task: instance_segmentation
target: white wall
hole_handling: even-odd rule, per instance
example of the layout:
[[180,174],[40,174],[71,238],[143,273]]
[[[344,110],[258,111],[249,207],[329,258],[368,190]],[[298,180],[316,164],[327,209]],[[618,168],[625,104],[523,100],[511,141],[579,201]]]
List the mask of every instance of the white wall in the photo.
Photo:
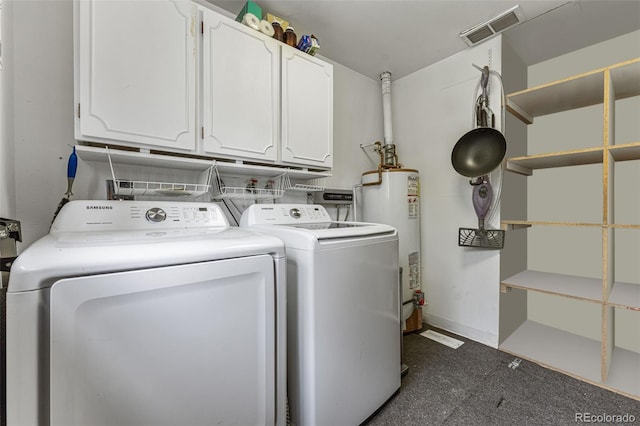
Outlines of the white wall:
[[55,210],[66,189],[66,169],[67,159],[73,144],[73,60],[72,37],[72,1],[13,1],[13,6],[14,126],[16,217],[22,223],[24,248],[47,232]]
[[[597,164],[537,171],[528,179],[528,220],[542,220],[602,223],[602,166]],[[533,227],[528,231],[528,269],[602,278],[602,249],[600,228],[583,228]],[[602,104],[537,118],[528,128],[528,154],[592,147],[602,145]],[[640,57],[640,30],[528,67],[528,87],[553,81],[630,59]],[[601,308],[593,304],[529,292],[528,307],[528,319],[597,340],[601,339]],[[615,222],[640,224],[640,161],[616,162],[615,169]],[[615,280],[640,284],[640,230],[615,230]],[[615,102],[615,140],[617,144],[640,141],[640,122],[637,115],[640,110],[640,98],[636,97]],[[616,310],[616,345],[640,353],[640,316],[638,312]]]
[[[421,184],[421,222],[423,285],[428,305],[422,314],[427,322],[494,347],[498,345],[499,275],[499,251],[458,247],[458,227],[477,228],[477,220],[472,206],[469,179],[457,174],[451,164],[451,152],[458,139],[472,128],[472,108],[480,73],[472,64],[480,66],[489,65],[492,70],[501,72],[501,37],[499,36],[482,44],[464,51],[394,82],[392,86],[394,132],[400,160],[406,167],[419,169]],[[498,129],[500,125],[500,91],[498,81],[491,79],[491,106],[496,116]],[[499,211],[487,227],[498,228]]]
[[13,134],[13,21],[13,2],[2,1],[1,6],[1,38],[2,44],[0,76],[0,217],[15,219],[14,153]]

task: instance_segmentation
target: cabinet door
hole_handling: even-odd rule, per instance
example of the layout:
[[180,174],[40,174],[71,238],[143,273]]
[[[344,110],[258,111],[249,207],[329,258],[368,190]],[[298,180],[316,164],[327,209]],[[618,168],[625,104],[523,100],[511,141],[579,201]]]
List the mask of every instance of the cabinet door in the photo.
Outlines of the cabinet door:
[[129,143],[184,149],[195,149],[196,134],[195,65],[195,38],[196,8],[190,1],[164,0],[151,2],[83,0],[75,3],[78,19],[76,38],[78,56],[76,81],[78,108],[76,132],[76,139],[122,141]]
[[282,46],[282,161],[287,163],[324,168],[331,168],[333,157],[333,66],[298,50]]
[[241,25],[210,10],[203,10],[203,120],[204,148],[206,152],[225,156],[245,158],[273,162],[277,160],[279,109],[279,53],[277,41],[266,37],[254,29]]

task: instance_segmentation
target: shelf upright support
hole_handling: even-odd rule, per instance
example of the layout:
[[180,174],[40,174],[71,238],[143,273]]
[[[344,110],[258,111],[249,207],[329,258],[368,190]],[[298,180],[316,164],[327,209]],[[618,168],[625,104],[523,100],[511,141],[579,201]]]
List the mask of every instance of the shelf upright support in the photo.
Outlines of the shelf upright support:
[[602,267],[603,281],[602,330],[602,355],[601,376],[602,382],[606,382],[615,345],[614,334],[615,309],[607,303],[615,278],[614,250],[615,229],[611,226],[614,222],[614,171],[615,163],[612,155],[609,150],[615,143],[614,135],[615,121],[615,91],[610,70],[606,69],[604,73],[603,115],[603,209],[602,245],[603,263]]
[[526,111],[513,101],[509,99],[507,99],[506,107],[509,112],[516,117],[526,124],[533,124],[533,120],[534,120],[533,116]]
[[506,163],[506,170],[522,175],[526,176],[530,176],[533,174],[533,170],[530,168],[525,167],[518,164],[508,159]]

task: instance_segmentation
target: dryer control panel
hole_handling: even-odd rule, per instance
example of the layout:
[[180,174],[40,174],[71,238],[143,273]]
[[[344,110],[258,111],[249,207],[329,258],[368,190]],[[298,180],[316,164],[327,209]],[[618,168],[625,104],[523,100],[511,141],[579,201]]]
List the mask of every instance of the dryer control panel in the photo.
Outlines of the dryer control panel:
[[332,220],[325,208],[320,205],[298,204],[255,204],[250,206],[242,217],[240,226],[249,225],[268,224],[281,225],[301,223],[324,223],[331,222]]
[[228,222],[220,207],[213,203],[181,202],[135,201],[92,200],[71,201],[64,206],[56,218],[51,228],[51,232],[98,231],[165,229],[182,229],[208,227],[229,227]]

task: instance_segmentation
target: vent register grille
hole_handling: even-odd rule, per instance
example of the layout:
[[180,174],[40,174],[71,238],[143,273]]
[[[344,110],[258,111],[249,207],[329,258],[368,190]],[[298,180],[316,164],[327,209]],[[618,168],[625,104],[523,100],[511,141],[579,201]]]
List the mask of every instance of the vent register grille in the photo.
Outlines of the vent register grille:
[[460,36],[470,47],[524,21],[524,15],[519,5],[517,5],[493,18],[486,22],[482,23],[462,32]]

